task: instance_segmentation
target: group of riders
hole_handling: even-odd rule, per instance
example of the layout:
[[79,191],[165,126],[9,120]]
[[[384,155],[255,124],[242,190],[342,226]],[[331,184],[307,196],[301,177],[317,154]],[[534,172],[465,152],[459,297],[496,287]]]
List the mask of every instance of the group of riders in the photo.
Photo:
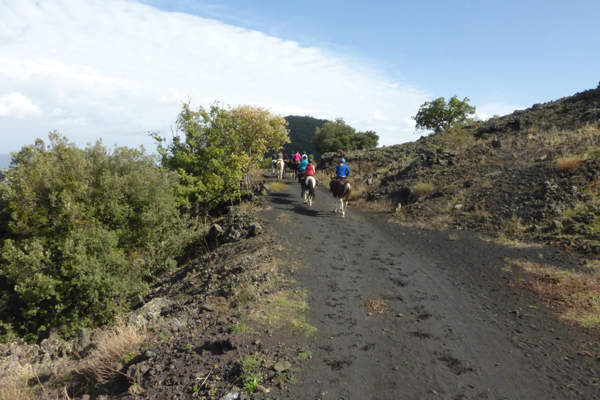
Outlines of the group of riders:
[[[297,165],[297,174],[298,182],[302,184],[305,179],[309,176],[315,177],[316,183],[318,180],[315,176],[315,166],[312,159],[309,159],[304,151],[301,155],[299,151],[294,151],[290,154],[273,152],[272,157],[272,165],[282,160],[285,166],[288,166],[292,164]],[[342,158],[336,166],[336,177],[330,181],[330,191],[337,182],[342,179],[346,179],[350,174],[350,169],[345,163],[345,159]]]

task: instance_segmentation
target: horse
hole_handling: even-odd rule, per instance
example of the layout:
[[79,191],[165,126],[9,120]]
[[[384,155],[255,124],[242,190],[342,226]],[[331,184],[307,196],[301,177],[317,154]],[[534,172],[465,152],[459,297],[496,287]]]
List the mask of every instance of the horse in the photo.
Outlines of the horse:
[[310,175],[305,178],[304,182],[303,194],[304,192],[304,204],[309,204],[311,207],[315,197],[315,189],[317,185],[317,182],[314,176]]
[[342,213],[342,218],[344,218],[347,205],[352,189],[352,185],[345,179],[341,179],[334,183],[331,189],[334,197],[336,201],[334,212],[338,212],[338,205]]
[[299,162],[294,161],[290,161],[289,164],[290,174],[293,176],[297,176],[299,166]]
[[283,160],[279,159],[276,162],[276,168],[278,176],[278,179],[281,180],[283,176],[284,166],[285,164]]
[[276,168],[277,160],[272,160],[271,163],[272,175],[275,175],[276,173]]

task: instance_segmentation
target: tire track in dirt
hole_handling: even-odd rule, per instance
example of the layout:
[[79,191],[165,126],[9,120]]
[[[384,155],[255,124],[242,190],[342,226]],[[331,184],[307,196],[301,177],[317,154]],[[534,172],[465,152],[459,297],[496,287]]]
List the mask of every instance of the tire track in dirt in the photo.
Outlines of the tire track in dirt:
[[[398,226],[387,222],[385,216],[362,212],[350,207],[345,219],[333,212],[334,200],[326,190],[318,190],[315,204],[310,208],[302,204],[297,184],[288,179],[287,191],[269,196],[272,208],[263,215],[272,222],[271,227],[280,237],[288,257],[299,260],[309,267],[295,271],[294,278],[309,291],[309,321],[319,329],[309,341],[313,355],[300,377],[301,384],[291,387],[288,398],[303,399],[537,399],[600,398],[596,383],[597,373],[592,360],[580,360],[580,364],[565,366],[561,358],[572,357],[578,346],[589,340],[583,334],[558,323],[549,312],[516,316],[508,312],[525,300],[511,294],[501,281],[497,264],[503,256],[528,255],[526,250],[507,249],[486,243],[466,233],[458,242],[451,242],[440,233]],[[389,309],[380,314],[363,306],[369,300],[384,301]],[[559,346],[548,338],[558,333],[564,337],[574,337],[568,347],[563,339]],[[482,271],[488,274],[487,279],[481,279]],[[289,222],[279,216],[289,214]]]

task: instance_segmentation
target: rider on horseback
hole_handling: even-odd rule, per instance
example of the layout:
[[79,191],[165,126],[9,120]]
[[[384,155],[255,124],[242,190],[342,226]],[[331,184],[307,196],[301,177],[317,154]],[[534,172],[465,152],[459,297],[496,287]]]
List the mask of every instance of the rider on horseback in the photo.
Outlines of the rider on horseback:
[[345,163],[345,159],[341,158],[340,162],[336,167],[336,177],[330,181],[330,190],[332,190],[335,183],[339,181],[341,179],[346,179],[350,174],[350,170],[346,164]]
[[307,166],[309,163],[305,154],[303,157],[302,155],[302,160],[299,165],[299,171],[298,175],[299,183],[304,177],[304,176]]
[[305,171],[305,177],[312,176],[314,177],[315,175],[315,167],[313,164],[313,160],[311,159],[309,159]]

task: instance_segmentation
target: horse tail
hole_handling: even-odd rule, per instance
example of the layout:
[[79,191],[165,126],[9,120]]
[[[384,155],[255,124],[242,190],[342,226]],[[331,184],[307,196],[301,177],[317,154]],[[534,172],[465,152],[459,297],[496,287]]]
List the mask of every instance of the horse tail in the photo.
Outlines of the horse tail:
[[307,188],[309,192],[309,195],[315,198],[315,192],[316,194],[315,187],[315,182],[314,178],[309,178],[307,184]]

